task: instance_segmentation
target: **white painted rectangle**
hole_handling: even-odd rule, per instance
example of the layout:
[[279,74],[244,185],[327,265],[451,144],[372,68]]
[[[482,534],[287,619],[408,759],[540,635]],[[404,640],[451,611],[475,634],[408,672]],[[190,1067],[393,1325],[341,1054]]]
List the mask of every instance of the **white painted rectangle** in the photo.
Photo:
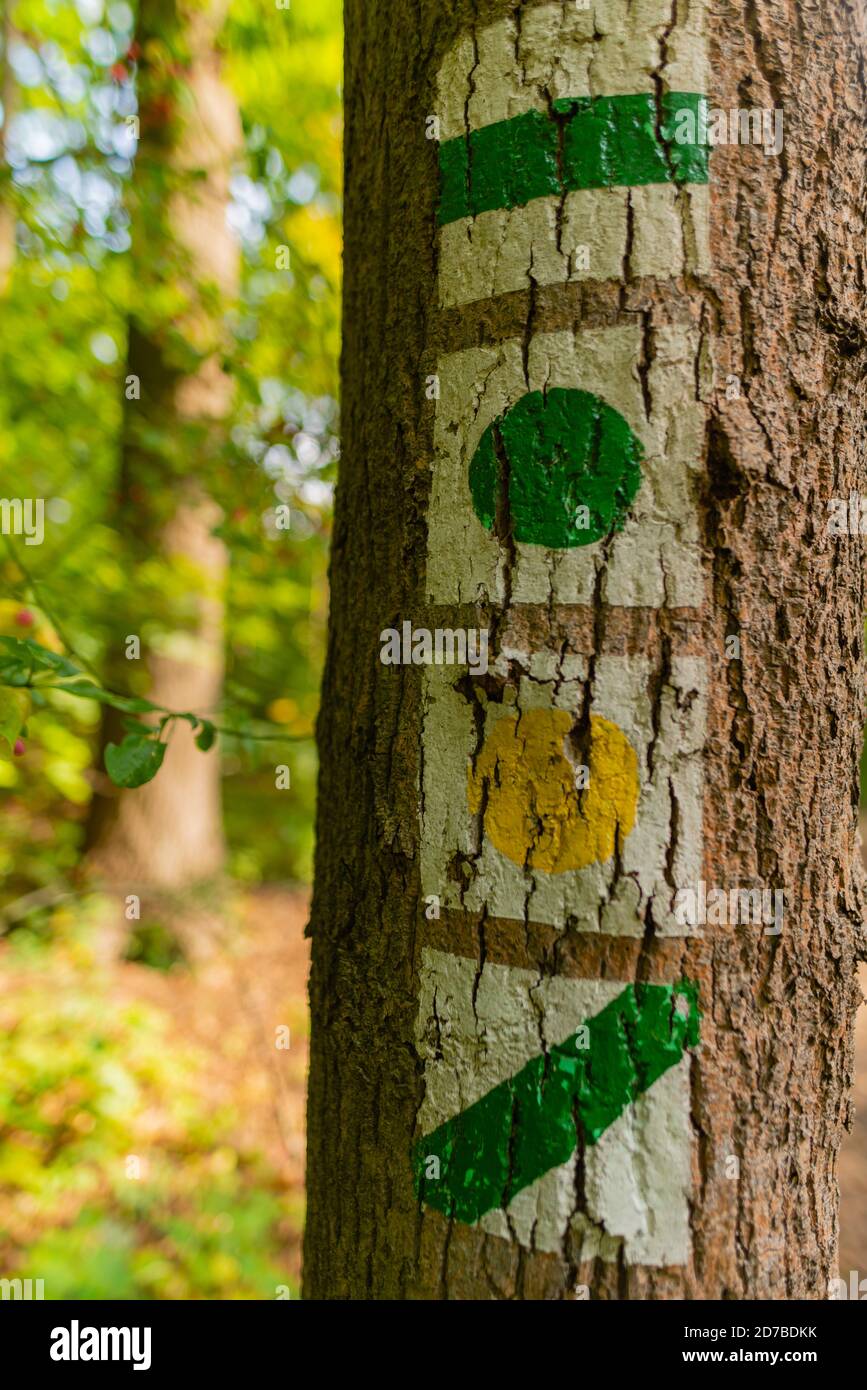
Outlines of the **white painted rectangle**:
[[680,325],[659,329],[646,384],[651,406],[647,414],[639,367],[643,352],[640,326],[604,329],[536,334],[530,342],[525,376],[522,341],[512,338],[494,346],[467,349],[444,356],[438,364],[439,390],[435,419],[433,475],[429,507],[426,586],[429,602],[450,604],[505,600],[507,554],[495,535],[486,529],[474,511],[468,475],[473,456],[485,429],[527,393],[555,387],[574,388],[598,395],[624,418],[643,445],[642,482],[622,531],[614,533],[605,556],[602,542],[559,551],[517,542],[510,597],[514,603],[590,603],[595,595],[598,569],[604,565],[602,601],[617,606],[698,607],[704,599],[704,576],[695,495],[704,444],[705,410],[696,393],[698,333]]
[[420,820],[422,894],[437,897],[445,907],[562,927],[572,918],[578,930],[638,937],[644,934],[650,913],[657,934],[668,937],[701,934],[675,919],[676,887],[696,883],[703,877],[703,753],[707,713],[707,664],[698,657],[675,656],[655,714],[649,685],[650,665],[644,656],[599,655],[589,690],[587,658],[538,652],[532,656],[509,650],[499,652],[491,670],[504,673],[510,659],[523,674],[513,689],[513,704],[497,703],[479,691],[483,745],[498,721],[534,708],[566,710],[578,721],[589,700],[589,712],[615,724],[628,740],[637,759],[638,802],[633,828],[623,841],[618,858],[559,873],[524,867],[497,848],[482,830],[482,816],[470,811],[469,774],[481,750],[475,708],[455,684],[459,677],[452,668],[429,667],[424,672]]
[[[687,1055],[621,1114],[584,1156],[587,1215],[575,1211],[575,1157],[519,1192],[506,1209],[488,1212],[478,1224],[485,1231],[542,1252],[561,1252],[568,1231],[576,1238],[582,1259],[616,1260],[621,1251],[627,1263],[660,1266],[686,1264],[690,1251],[691,1131],[689,1115],[689,1059]],[[486,962],[480,971],[475,961],[425,947],[422,960],[417,1042],[425,1073],[425,1096],[419,1120],[422,1133],[428,1133],[478,1100],[547,1048],[562,1043],[624,990],[624,982],[542,977],[529,970]]]

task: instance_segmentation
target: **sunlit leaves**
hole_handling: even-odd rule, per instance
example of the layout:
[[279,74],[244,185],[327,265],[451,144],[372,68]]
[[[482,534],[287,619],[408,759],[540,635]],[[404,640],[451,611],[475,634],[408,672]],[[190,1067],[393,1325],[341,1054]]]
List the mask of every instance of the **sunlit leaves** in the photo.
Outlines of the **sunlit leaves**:
[[0,640],[0,682],[12,686],[26,686],[39,674],[50,673],[61,678],[80,675],[80,670],[64,657],[31,640],[2,636]]
[[29,702],[23,691],[0,686],[0,738],[6,741],[10,751],[14,750],[17,741],[25,726],[29,709]]
[[[270,0],[231,0],[220,44],[226,78],[239,100],[246,144],[236,164],[237,190],[256,204],[259,234],[242,245],[244,261],[240,304],[220,311],[226,330],[224,365],[236,386],[230,427],[209,438],[135,415],[123,395],[129,321],[171,325],[187,315],[190,270],[162,236],[177,177],[153,159],[143,179],[145,253],[111,254],[98,225],[108,176],[116,226],[122,196],[132,212],[129,125],[142,56],[119,52],[133,19],[120,0],[56,4],[54,0],[15,0],[15,16],[36,82],[18,92],[18,109],[80,123],[84,144],[35,168],[36,183],[16,183],[19,247],[0,337],[0,468],[4,496],[44,496],[47,519],[44,545],[19,549],[70,641],[122,700],[144,700],[150,690],[147,662],[124,662],[117,633],[140,632],[146,650],[194,629],[191,575],[155,551],[140,565],[147,518],[159,512],[161,481],[195,467],[223,512],[217,527],[232,556],[226,604],[227,678],[220,727],[260,726],[272,701],[289,698],[299,709],[299,729],[315,717],[327,602],[325,569],[336,444],[339,281],[341,10],[339,0],[306,0],[283,11]],[[0,762],[0,787],[16,789],[0,837],[15,848],[11,859],[0,858],[3,892],[20,892],[73,869],[88,797],[100,774],[97,714],[111,704],[85,670],[64,677],[49,669],[33,673],[36,686],[61,685],[71,697],[46,688],[28,724],[27,757]],[[255,785],[249,754],[231,742],[222,752],[230,842],[249,876],[305,872],[315,770],[313,747],[298,753],[298,774],[267,836],[256,833],[271,804]],[[118,470],[123,435],[147,449],[154,470],[124,494]],[[0,591],[39,608],[11,559],[0,553]],[[186,337],[165,337],[167,356],[178,370],[197,365]],[[133,704],[115,705],[121,715],[158,728],[160,718]],[[290,248],[292,270],[277,270],[275,248],[285,242]],[[284,503],[292,510],[289,530],[274,528],[275,509]],[[23,659],[8,678],[28,682],[31,665]],[[19,631],[0,611],[0,634]],[[90,746],[91,764],[81,767],[81,748]],[[141,265],[147,270],[148,293],[142,294]]]
[[152,780],[162,765],[167,745],[164,737],[178,721],[186,722],[197,733],[196,744],[204,753],[214,746],[217,731],[212,722],[192,712],[169,711],[144,698],[125,696],[104,688],[88,678],[73,662],[30,639],[20,639],[0,636],[0,734],[13,746],[25,721],[29,702],[21,687],[28,687],[38,699],[42,692],[52,692],[81,699],[92,700],[129,716],[150,715],[159,719],[155,726],[131,717],[125,720],[126,736],[120,745],[109,743],[105,752],[105,766],[111,780],[119,787],[135,789]]

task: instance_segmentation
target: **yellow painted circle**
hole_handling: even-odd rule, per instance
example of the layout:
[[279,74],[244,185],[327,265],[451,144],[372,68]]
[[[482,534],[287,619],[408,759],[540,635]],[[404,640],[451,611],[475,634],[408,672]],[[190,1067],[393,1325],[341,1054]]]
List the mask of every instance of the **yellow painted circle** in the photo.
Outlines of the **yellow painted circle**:
[[495,725],[468,775],[468,797],[471,814],[484,807],[484,832],[498,850],[520,867],[557,874],[607,861],[633,828],[639,792],[638,758],[631,744],[619,727],[601,716],[590,716],[589,785],[579,789],[576,785],[577,764],[566,757],[565,739],[575,722],[565,710],[538,708],[500,719]]

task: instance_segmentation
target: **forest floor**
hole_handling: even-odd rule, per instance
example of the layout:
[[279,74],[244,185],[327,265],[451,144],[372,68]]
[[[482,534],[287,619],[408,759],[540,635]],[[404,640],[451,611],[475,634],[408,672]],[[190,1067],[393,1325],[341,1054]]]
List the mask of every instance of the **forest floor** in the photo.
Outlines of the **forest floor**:
[[204,1069],[208,1108],[229,1107],[238,1117],[238,1129],[232,1137],[239,1150],[261,1154],[283,1187],[287,1208],[297,1217],[283,1257],[293,1285],[300,1277],[304,1203],[305,1123],[308,1040],[307,982],[310,945],[304,936],[308,907],[307,893],[272,887],[240,895],[234,904],[231,949],[215,950],[211,959],[190,969],[165,972],[129,962],[116,964],[116,997],[150,1003],[165,1012],[179,1043],[193,1043],[209,1059]]
[[[117,992],[131,999],[145,1000],[167,1012],[180,1042],[197,1042],[213,1059],[207,1074],[209,1104],[229,1103],[239,1116],[238,1145],[262,1153],[278,1176],[299,1219],[284,1253],[292,1282],[300,1275],[303,1208],[306,1080],[308,1056],[307,979],[310,943],[304,937],[308,903],[306,893],[272,887],[245,894],[240,900],[239,925],[233,933],[231,952],[217,952],[211,961],[190,971],[164,973],[128,962],[118,966]],[[859,1010],[856,1032],[855,1124],[852,1133],[846,1137],[840,1162],[841,1208],[840,1270],[848,1281],[849,1270],[861,1270],[867,1278],[867,1004]],[[274,1044],[277,1028],[290,1029],[290,1048],[279,1051]],[[862,992],[867,993],[867,970],[862,976]]]

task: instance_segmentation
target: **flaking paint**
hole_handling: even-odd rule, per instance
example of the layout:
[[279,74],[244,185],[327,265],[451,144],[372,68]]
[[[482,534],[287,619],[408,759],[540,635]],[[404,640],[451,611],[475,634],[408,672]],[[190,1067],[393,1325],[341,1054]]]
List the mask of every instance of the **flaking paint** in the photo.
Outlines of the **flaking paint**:
[[[649,686],[650,663],[640,656],[599,655],[591,679],[586,657],[542,653],[528,654],[501,648],[490,669],[504,686],[500,700],[478,685],[472,700],[453,672],[432,668],[424,672],[421,795],[421,871],[423,895],[435,894],[445,907],[562,927],[572,920],[578,930],[643,936],[651,917],[657,934],[675,936],[693,934],[674,914],[676,885],[699,881],[702,861],[702,760],[706,715],[706,667],[699,658],[673,657],[668,681],[654,703]],[[585,714],[598,716],[615,725],[635,752],[639,790],[634,826],[619,840],[617,856],[558,874],[515,862],[484,834],[480,810],[473,812],[467,788],[484,768],[484,746],[499,720],[514,721],[516,714],[534,709],[563,710],[576,728]],[[611,816],[603,796],[602,816]]]
[[[460,209],[460,194],[472,198],[473,177],[461,179],[461,168],[474,157],[467,142],[498,143],[505,123],[520,122],[547,142],[571,101],[599,102],[651,102],[651,118],[638,133],[636,150],[652,148],[651,159],[672,175],[684,147],[665,139],[665,111],[679,109],[672,94],[705,94],[709,80],[705,26],[706,6],[697,0],[679,9],[674,26],[669,2],[634,4],[619,0],[579,11],[567,4],[535,7],[522,14],[519,26],[511,15],[483,28],[475,38],[463,36],[444,59],[438,82],[441,154],[447,169],[444,193],[448,220],[440,232],[439,297],[445,307],[530,287],[582,279],[620,279],[628,248],[630,276],[700,274],[709,267],[708,228],[707,150],[698,151],[693,174],[703,182],[649,184],[638,174],[630,188],[588,187],[586,180],[563,178],[566,142],[534,165],[533,202],[510,208],[508,190],[521,184],[521,141],[502,152],[493,180],[507,191],[502,203],[490,194]],[[619,181],[613,168],[601,183]],[[592,143],[581,139],[582,154]]]
[[639,792],[637,755],[621,729],[599,715],[590,715],[585,788],[578,788],[574,753],[569,757],[569,737],[575,724],[571,714],[561,709],[532,708],[496,722],[468,773],[468,808],[472,816],[482,813],[482,832],[500,852],[517,865],[548,873],[562,873],[610,860],[634,827]]
[[641,483],[642,445],[622,417],[600,397],[579,390],[554,387],[547,390],[527,393],[485,430],[470,464],[468,478],[474,509],[481,523],[490,531],[499,519],[503,532],[518,541],[554,550],[592,544],[621,530]]
[[[591,603],[596,595],[598,571],[604,570],[602,601],[628,606],[700,606],[705,591],[695,502],[704,438],[705,409],[696,395],[698,331],[677,325],[658,330],[653,358],[643,384],[640,370],[643,348],[640,325],[602,329],[536,334],[525,350],[520,338],[445,355],[438,364],[440,394],[436,410],[432,485],[428,515],[427,593],[431,603],[503,602],[507,594],[517,603]],[[599,397],[624,419],[643,447],[642,481],[621,530],[607,542],[564,551],[515,542],[513,549],[501,544],[476,515],[470,484],[470,466],[485,431],[529,392],[576,388]]]
[[[688,1250],[688,1199],[691,1165],[687,1058],[681,1053],[698,1042],[700,1012],[691,986],[654,987],[655,1027],[645,1028],[648,1039],[656,1035],[655,1058],[644,1063],[635,1023],[600,1030],[595,1041],[593,1021],[636,1016],[635,999],[623,1000],[631,987],[621,982],[566,979],[538,975],[532,971],[470,960],[426,948],[423,955],[417,1043],[425,1065],[425,1096],[415,1150],[416,1172],[420,1180],[426,1159],[450,1139],[450,1123],[467,1114],[474,1124],[488,1099],[494,1121],[509,1126],[517,1076],[542,1083],[541,1097],[531,1085],[528,1105],[543,1125],[543,1134],[530,1136],[521,1161],[512,1137],[495,1136],[482,1146],[484,1173],[451,1175],[459,1190],[454,1202],[449,1194],[447,1169],[441,1166],[442,1186],[418,1183],[428,1201],[464,1220],[477,1221],[483,1229],[537,1250],[558,1251],[570,1237],[577,1257],[615,1259],[621,1251],[628,1260],[657,1265],[682,1262]],[[576,1114],[583,1123],[584,1210],[579,1212],[575,1184]],[[687,1014],[674,1014],[675,993],[690,1003]],[[575,1089],[575,1106],[558,1106],[558,1096]],[[573,1045],[581,1026],[587,1027],[584,1052]],[[520,1182],[549,1160],[553,1163],[531,1182]],[[549,1077],[554,1091],[546,1102],[544,1090]],[[502,1177],[503,1198],[497,1200],[496,1183]],[[518,1128],[531,1119],[516,1116]],[[508,1100],[507,1114],[498,1102]]]

